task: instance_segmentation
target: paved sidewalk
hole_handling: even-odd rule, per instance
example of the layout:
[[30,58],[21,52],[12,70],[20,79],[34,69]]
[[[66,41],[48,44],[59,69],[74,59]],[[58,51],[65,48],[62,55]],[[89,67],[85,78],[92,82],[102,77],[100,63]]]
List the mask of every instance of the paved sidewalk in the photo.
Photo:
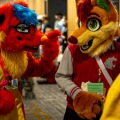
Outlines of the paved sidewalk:
[[34,92],[36,96],[36,98],[32,100],[24,99],[24,103],[25,109],[26,119],[29,120],[63,120],[63,116],[65,111],[66,105],[66,96],[60,92],[56,84],[39,84],[38,85],[37,80],[39,80],[39,78],[34,78],[35,87],[34,88]]

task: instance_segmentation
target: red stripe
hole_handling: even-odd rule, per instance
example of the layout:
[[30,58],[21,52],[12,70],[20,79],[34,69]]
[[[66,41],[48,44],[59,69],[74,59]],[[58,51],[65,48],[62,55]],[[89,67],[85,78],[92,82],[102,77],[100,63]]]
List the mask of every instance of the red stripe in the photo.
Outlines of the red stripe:
[[70,94],[71,98],[72,96],[77,89],[81,89],[79,87],[75,87],[71,90]]

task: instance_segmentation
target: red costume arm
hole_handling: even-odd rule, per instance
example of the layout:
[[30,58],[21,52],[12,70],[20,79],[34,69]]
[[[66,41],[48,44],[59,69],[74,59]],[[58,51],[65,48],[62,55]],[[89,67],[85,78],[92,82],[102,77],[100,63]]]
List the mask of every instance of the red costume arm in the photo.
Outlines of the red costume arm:
[[53,63],[57,56],[58,56],[59,52],[59,46],[58,39],[58,35],[60,35],[60,32],[56,30],[53,31],[47,34],[48,40],[44,43],[43,50],[43,54],[38,61],[37,59],[36,61],[36,58],[32,56],[32,53],[28,52],[28,64],[27,69],[23,76],[21,77],[33,77],[35,76],[38,77],[36,76],[40,77],[47,74],[51,72],[54,66],[54,63]]
[[33,55],[32,57],[32,53],[28,52],[28,63],[27,70],[26,71],[22,77],[32,77],[37,76],[35,77],[40,76],[42,76],[46,74],[47,73],[49,73],[53,66],[53,62],[52,61],[48,62],[47,60],[42,60],[42,59],[41,57],[38,61]]

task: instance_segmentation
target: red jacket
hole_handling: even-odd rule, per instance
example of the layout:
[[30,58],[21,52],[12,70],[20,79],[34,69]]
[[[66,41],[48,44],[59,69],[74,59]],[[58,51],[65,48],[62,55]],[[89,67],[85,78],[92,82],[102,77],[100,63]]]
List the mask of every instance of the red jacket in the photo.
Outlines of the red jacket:
[[[99,67],[95,59],[90,57],[86,54],[81,53],[79,46],[70,44],[69,45],[68,47],[73,58],[73,63],[72,61],[73,67],[73,78],[72,78],[75,84],[80,87],[82,82],[89,82],[87,81],[94,82],[98,82],[99,77],[98,73]],[[100,57],[102,60],[104,64],[106,64],[105,66],[112,79],[112,80],[116,80],[115,79],[120,72],[120,44],[116,42],[115,43],[115,47],[110,49],[105,53],[100,56]],[[101,82],[105,83],[104,84],[104,89],[105,87],[107,91],[108,90],[110,86],[107,81],[103,74],[103,72],[100,76]],[[68,106],[72,108],[73,108],[72,104],[72,100],[71,97],[68,96],[67,98],[68,102]]]

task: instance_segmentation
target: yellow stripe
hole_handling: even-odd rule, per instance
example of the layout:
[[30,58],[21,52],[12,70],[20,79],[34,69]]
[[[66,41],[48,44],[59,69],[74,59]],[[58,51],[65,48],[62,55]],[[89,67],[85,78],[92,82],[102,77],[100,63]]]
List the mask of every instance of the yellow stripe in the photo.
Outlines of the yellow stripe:
[[32,103],[31,106],[28,106],[29,109],[34,116],[39,120],[52,120],[52,118],[43,111],[34,103]]

